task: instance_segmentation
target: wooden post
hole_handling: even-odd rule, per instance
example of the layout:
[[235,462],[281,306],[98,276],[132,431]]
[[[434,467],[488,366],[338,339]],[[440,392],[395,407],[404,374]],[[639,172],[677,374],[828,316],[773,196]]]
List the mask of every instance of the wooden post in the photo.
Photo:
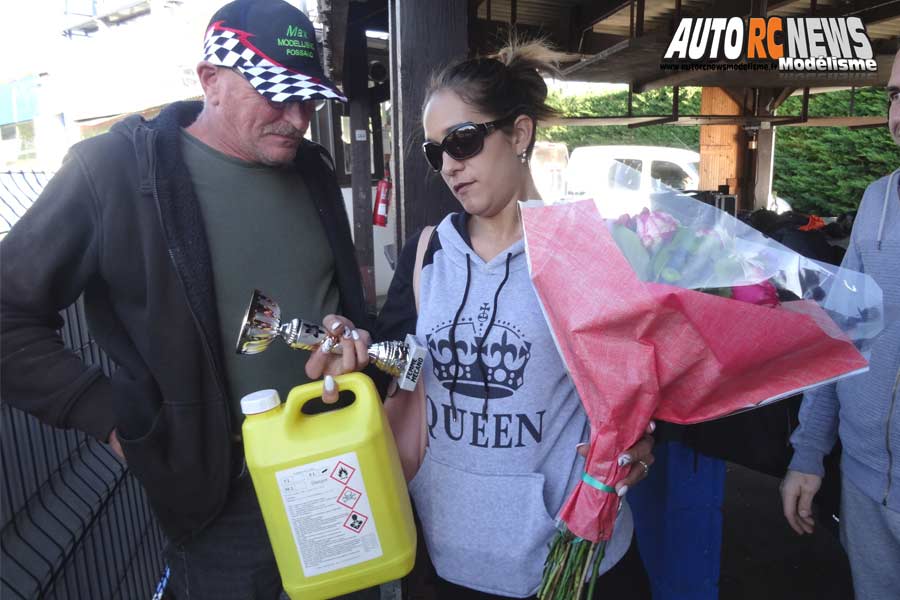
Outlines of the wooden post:
[[344,83],[350,106],[351,173],[354,241],[368,310],[375,313],[376,297],[374,273],[374,249],[371,217],[372,207],[372,175],[371,171],[369,121],[371,104],[369,98],[368,83],[367,42],[364,28],[359,22],[353,23],[353,12],[351,8],[351,21],[347,29],[345,56]]
[[390,26],[392,124],[396,181],[394,185],[399,229],[397,243],[399,249],[406,239],[425,225],[438,223],[445,215],[461,208],[441,178],[430,169],[421,151],[422,133],[422,105],[428,81],[434,69],[466,56],[468,44],[467,27],[468,0],[444,0],[440,2],[423,2],[419,0],[389,0]]
[[753,210],[767,208],[772,186],[773,176],[774,153],[776,133],[776,128],[768,124],[768,126],[760,128],[757,137],[756,162],[755,171],[756,175],[753,196]]
[[[729,193],[738,195],[738,206],[743,208],[742,203],[746,201],[741,195],[741,176],[746,146],[745,134],[739,125],[705,125],[700,127],[700,185],[703,190],[717,190],[720,185],[728,185]],[[731,98],[723,88],[703,87],[701,99],[701,114],[710,115],[741,115],[742,106]]]

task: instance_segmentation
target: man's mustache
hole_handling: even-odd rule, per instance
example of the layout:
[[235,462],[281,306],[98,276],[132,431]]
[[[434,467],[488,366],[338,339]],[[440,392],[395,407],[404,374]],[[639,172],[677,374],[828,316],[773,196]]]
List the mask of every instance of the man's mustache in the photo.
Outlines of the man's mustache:
[[264,134],[272,134],[291,138],[297,141],[303,138],[304,132],[286,123],[282,123],[266,127],[262,130]]

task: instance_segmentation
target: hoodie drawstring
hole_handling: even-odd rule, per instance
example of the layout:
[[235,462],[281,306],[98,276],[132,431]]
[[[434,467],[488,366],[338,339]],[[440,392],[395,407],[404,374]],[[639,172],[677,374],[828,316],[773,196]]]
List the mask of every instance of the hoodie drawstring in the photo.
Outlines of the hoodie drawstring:
[[452,357],[453,377],[450,389],[450,403],[454,422],[457,420],[457,412],[454,397],[454,393],[457,385],[460,366],[457,355],[456,340],[456,330],[459,319],[467,301],[471,283],[471,268],[470,255],[466,252],[466,282],[463,297],[454,318],[449,334]]
[[499,295],[508,279],[510,271],[510,263],[512,258],[512,254],[508,252],[505,263],[505,272],[504,277],[495,292],[492,311],[491,318],[478,346],[477,352],[477,356],[483,377],[484,393],[484,399],[482,413],[486,418],[489,392],[488,385],[487,371],[484,364],[482,356],[483,346],[488,337],[494,323],[498,308]]

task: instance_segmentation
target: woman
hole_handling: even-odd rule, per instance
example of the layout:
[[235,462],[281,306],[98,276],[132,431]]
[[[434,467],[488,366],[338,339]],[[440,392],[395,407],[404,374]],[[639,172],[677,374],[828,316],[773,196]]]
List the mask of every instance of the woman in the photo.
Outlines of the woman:
[[[409,485],[431,560],[438,575],[439,598],[531,597],[539,585],[550,539],[557,530],[553,519],[582,475],[584,459],[575,449],[589,439],[589,424],[576,391],[559,356],[529,278],[517,201],[540,198],[527,165],[534,145],[536,122],[554,113],[546,103],[547,88],[539,72],[552,70],[553,53],[540,43],[512,44],[493,58],[468,60],[444,69],[433,78],[424,105],[425,156],[433,169],[439,172],[465,211],[446,216],[430,236],[422,265],[418,314],[412,284],[419,236],[412,238],[404,248],[378,324],[377,339],[401,339],[412,331],[429,351],[425,366],[425,415],[428,445],[423,462]],[[631,511],[624,502],[600,569],[602,577],[596,589],[607,597],[649,598],[648,583],[634,545]],[[626,453],[637,467],[616,487],[620,496],[644,476],[651,461],[652,439],[648,435]],[[313,378],[321,375],[329,358],[316,352],[306,369]],[[352,323],[330,315],[324,326],[355,336]],[[333,360],[329,372],[345,371],[354,358]],[[336,393],[333,379],[326,377],[326,398],[333,399]]]

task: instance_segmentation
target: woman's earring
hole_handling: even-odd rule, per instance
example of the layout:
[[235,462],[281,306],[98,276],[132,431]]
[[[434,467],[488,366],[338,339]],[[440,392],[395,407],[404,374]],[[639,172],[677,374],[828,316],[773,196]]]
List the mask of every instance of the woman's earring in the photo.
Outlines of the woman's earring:
[[528,159],[527,158],[527,151],[523,151],[519,156],[520,159],[523,164],[526,164]]

